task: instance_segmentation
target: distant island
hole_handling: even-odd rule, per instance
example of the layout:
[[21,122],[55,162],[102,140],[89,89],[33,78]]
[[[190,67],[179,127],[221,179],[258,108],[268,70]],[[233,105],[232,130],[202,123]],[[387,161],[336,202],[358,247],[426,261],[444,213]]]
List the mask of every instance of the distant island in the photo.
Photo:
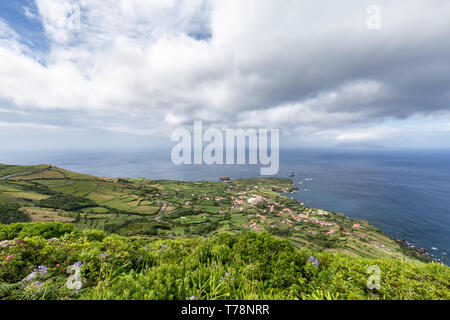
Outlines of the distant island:
[[[197,299],[226,298],[255,299],[374,298],[423,298],[421,289],[392,291],[368,290],[365,286],[366,268],[372,264],[383,266],[396,273],[402,284],[428,279],[428,288],[433,287],[437,298],[449,298],[450,268],[432,261],[419,250],[412,249],[386,235],[367,221],[349,218],[326,210],[310,208],[284,194],[296,189],[290,179],[270,178],[233,179],[219,177],[217,182],[204,181],[188,182],[139,178],[106,178],[77,173],[49,165],[20,166],[0,164],[0,224],[0,259],[3,267],[0,272],[0,298],[27,298],[23,280],[32,269],[40,265],[56,269],[54,277],[66,278],[65,270],[59,270],[60,266],[78,262],[86,266],[84,289],[74,294],[64,291],[62,282],[47,298],[78,297],[81,293],[87,298],[185,299],[193,297]],[[180,289],[171,295],[161,288],[169,296],[160,296],[150,287],[143,289],[149,296],[141,296],[137,289],[135,296],[120,296],[103,270],[106,260],[110,277],[118,269],[144,273],[161,286],[168,280],[152,278],[152,272],[162,272],[159,268],[172,267],[192,263],[200,270],[209,264],[215,264],[228,284],[219,290],[225,295],[213,295],[213,289]],[[245,268],[262,269],[252,276],[262,291],[251,291],[249,282],[242,285],[250,291],[233,292],[228,274],[236,279],[250,270]],[[19,250],[30,251],[29,246],[41,253],[39,257],[17,256]],[[353,273],[356,280],[347,286],[359,288],[350,290],[339,286],[351,280],[343,279]],[[192,281],[201,275],[179,273],[179,277]],[[167,248],[177,246],[178,253],[160,258],[162,252],[172,252]],[[329,283],[319,276],[321,268],[326,268]],[[302,281],[310,282],[313,287],[298,288]],[[426,273],[435,278],[413,278]],[[123,284],[128,280],[119,277],[115,284]],[[414,269],[419,275],[408,275]],[[57,278],[51,278],[53,284],[58,283]],[[272,274],[264,273],[273,267]],[[347,267],[339,271],[339,265]],[[285,264],[278,265],[282,258]]]

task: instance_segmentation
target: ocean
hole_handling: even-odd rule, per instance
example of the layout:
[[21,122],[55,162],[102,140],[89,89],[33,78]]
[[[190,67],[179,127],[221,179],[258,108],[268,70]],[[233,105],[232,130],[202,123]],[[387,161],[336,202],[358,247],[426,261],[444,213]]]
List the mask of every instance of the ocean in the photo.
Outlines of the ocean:
[[[290,195],[308,206],[344,213],[347,217],[366,219],[392,237],[405,239],[418,248],[428,248],[435,258],[445,258],[450,250],[450,153],[431,151],[353,151],[285,150],[280,152],[280,169],[277,177],[286,177],[291,173],[297,174],[292,179],[300,190]],[[144,177],[154,179],[193,180],[217,180],[219,176],[230,176],[232,179],[259,176],[259,167],[255,165],[173,165],[170,159],[170,150],[153,150],[151,151],[129,151],[11,152],[0,154],[0,162],[11,164],[31,164],[46,163],[83,173],[108,177]]]

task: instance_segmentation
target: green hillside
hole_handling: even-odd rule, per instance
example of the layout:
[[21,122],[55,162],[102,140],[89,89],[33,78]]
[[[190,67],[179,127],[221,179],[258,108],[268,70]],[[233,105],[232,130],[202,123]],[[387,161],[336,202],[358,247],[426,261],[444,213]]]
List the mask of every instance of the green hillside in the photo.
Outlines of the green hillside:
[[344,215],[318,209],[308,208],[280,192],[289,192],[295,188],[289,179],[264,178],[242,179],[229,182],[191,182],[139,179],[100,178],[45,165],[35,166],[15,166],[1,165],[0,171],[0,192],[0,206],[9,208],[18,207],[8,214],[0,214],[0,222],[5,223],[18,222],[64,222],[73,223],[81,229],[97,229],[126,236],[189,236],[208,236],[223,233],[238,234],[252,230],[259,232],[264,230],[276,236],[289,239],[294,245],[345,253],[356,256],[372,258],[390,257],[403,260],[426,260],[414,251],[407,249],[365,221],[346,218]]
[[[6,241],[4,246],[0,246],[0,290],[5,298],[61,298],[67,295],[60,282],[67,278],[66,270],[54,269],[57,263],[62,269],[78,261],[84,264],[83,290],[76,298],[171,298],[182,299],[193,296],[204,299],[213,298],[269,298],[290,299],[337,298],[414,299],[427,297],[431,299],[448,297],[449,268],[443,265],[429,262],[428,258],[411,249],[406,248],[366,221],[347,218],[342,214],[307,207],[284,194],[295,188],[290,180],[265,178],[242,179],[229,182],[188,182],[131,178],[104,178],[81,174],[48,165],[32,166],[10,166],[2,164],[0,168],[0,224],[0,241]],[[23,296],[27,290],[21,281],[40,264],[49,270],[44,286],[52,286],[47,295]],[[367,268],[371,265],[378,265],[385,277],[384,288],[376,292],[366,289]],[[233,274],[239,287],[232,289],[226,280],[216,284],[216,278],[223,272]],[[280,254],[270,259],[264,255],[272,250],[272,246],[282,246]],[[97,258],[102,252],[108,253],[108,261]],[[312,255],[319,266],[306,261]],[[156,248],[162,244],[179,249]],[[159,286],[170,286],[165,290],[154,290]],[[243,258],[252,252],[257,252],[250,258]],[[241,246],[248,252],[239,254]],[[212,270],[210,263],[218,263]],[[262,247],[256,247],[259,240]],[[288,250],[283,257],[282,250]]]

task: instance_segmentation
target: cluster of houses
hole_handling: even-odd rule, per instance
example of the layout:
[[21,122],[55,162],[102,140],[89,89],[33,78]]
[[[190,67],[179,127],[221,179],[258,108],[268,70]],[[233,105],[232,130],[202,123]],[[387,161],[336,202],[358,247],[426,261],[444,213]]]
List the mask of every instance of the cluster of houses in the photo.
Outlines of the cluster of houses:
[[[329,222],[319,216],[329,216],[329,211],[318,209],[305,208],[298,213],[282,204],[268,199],[259,194],[251,192],[260,188],[257,186],[248,186],[244,189],[237,189],[230,185],[225,190],[226,193],[231,193],[231,211],[244,212],[250,207],[256,208],[260,203],[264,203],[264,208],[259,208],[256,214],[252,213],[248,215],[249,224],[242,225],[256,231],[260,231],[264,229],[263,224],[267,222],[267,216],[264,214],[275,213],[277,207],[282,207],[278,214],[282,216],[280,223],[288,226],[296,230],[300,229],[294,224],[297,222],[312,223],[328,229],[326,232],[327,236],[337,233],[340,228],[338,224]],[[199,196],[202,198],[208,200],[211,198],[218,202],[228,199],[223,196],[211,196],[205,193]],[[193,200],[186,200],[183,205],[193,205]],[[352,228],[357,229],[362,227],[358,224],[354,224]],[[312,230],[308,230],[312,234],[316,234],[319,232]],[[220,209],[219,214],[224,214],[224,210]],[[349,232],[341,232],[346,235],[349,235]],[[272,223],[270,227],[275,227]]]
[[[248,205],[255,207],[260,203],[264,203],[265,209],[260,210],[261,213],[253,214],[248,214],[249,221],[248,225],[244,224],[242,226],[247,226],[256,231],[264,230],[264,227],[260,225],[266,222],[267,217],[263,213],[274,213],[276,207],[282,206],[284,208],[278,213],[289,217],[282,217],[281,224],[286,224],[290,227],[292,227],[296,230],[300,230],[294,226],[295,222],[304,222],[317,224],[323,227],[332,227],[325,234],[334,234],[339,230],[339,226],[335,223],[332,223],[322,219],[312,216],[314,214],[321,216],[325,216],[329,215],[329,212],[322,210],[317,210],[309,208],[305,208],[302,213],[295,213],[292,209],[285,207],[285,205],[267,199],[260,195],[251,194],[249,195],[250,188],[247,186],[246,191],[236,193],[235,191],[236,196],[231,196],[232,204],[231,209],[242,212],[248,208]],[[253,219],[255,218],[259,218],[259,224]],[[312,234],[317,234],[317,231],[311,231]],[[259,186],[254,186],[255,190]]]

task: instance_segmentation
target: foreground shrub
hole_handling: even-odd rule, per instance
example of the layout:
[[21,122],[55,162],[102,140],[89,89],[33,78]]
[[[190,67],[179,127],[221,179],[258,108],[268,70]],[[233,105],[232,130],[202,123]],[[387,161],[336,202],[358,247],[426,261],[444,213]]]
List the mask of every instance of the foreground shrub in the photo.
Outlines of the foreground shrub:
[[20,238],[37,236],[46,239],[48,239],[61,236],[68,233],[77,232],[77,230],[74,225],[70,224],[64,224],[60,222],[44,223],[38,222],[36,223],[16,223],[8,225],[4,225],[0,224],[0,240],[8,240],[16,238]]
[[[280,240],[266,233],[250,233],[238,236],[223,234],[207,239],[196,237],[176,239],[142,238],[129,238],[117,235],[107,235],[101,231],[90,230],[78,231],[69,225],[62,226],[56,223],[19,225],[0,227],[7,240],[0,243],[0,298],[7,299],[450,299],[450,267],[436,263],[416,263],[387,259],[378,260],[353,257],[339,253],[313,251],[306,248],[298,249],[286,240]],[[367,267],[377,265],[381,272],[381,286],[379,290],[368,290],[366,283],[368,278]],[[79,285],[69,289],[67,281],[76,274],[73,270],[67,273],[69,266],[79,266]],[[22,281],[31,277],[34,281]]]

